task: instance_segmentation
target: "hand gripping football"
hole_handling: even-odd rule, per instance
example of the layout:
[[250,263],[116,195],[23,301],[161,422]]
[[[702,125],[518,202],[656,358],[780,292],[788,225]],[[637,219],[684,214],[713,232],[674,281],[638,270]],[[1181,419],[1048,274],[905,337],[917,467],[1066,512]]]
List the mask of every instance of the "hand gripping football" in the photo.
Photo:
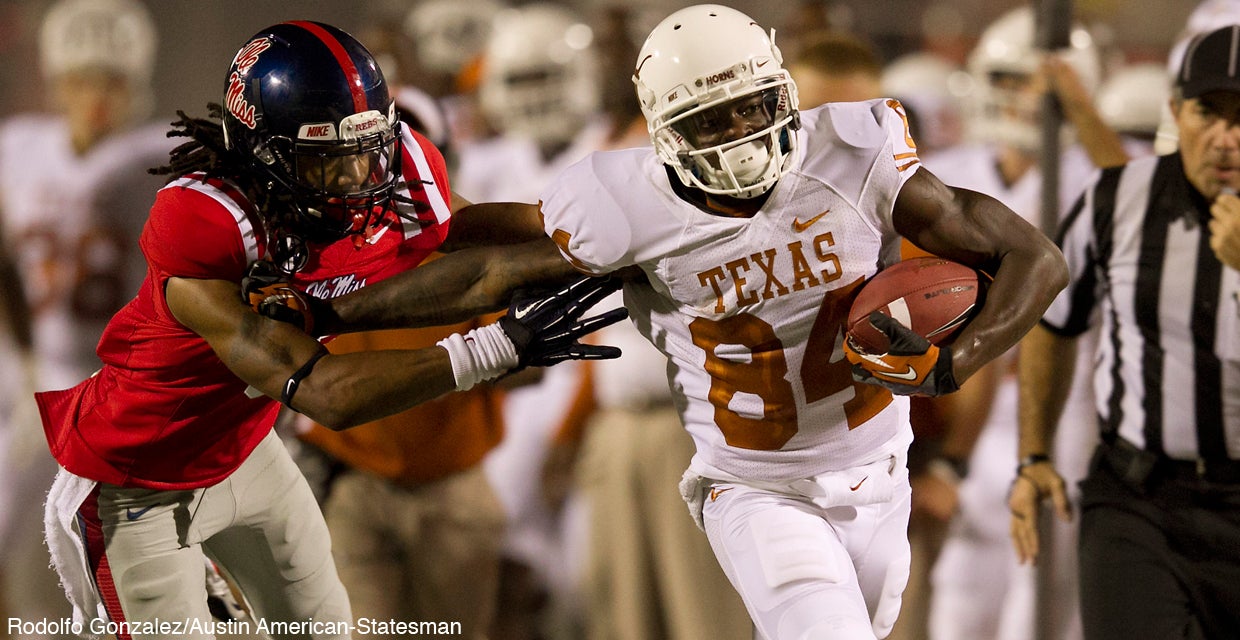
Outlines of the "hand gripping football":
[[900,262],[880,271],[861,288],[850,309],[847,327],[848,337],[856,349],[873,354],[887,353],[889,346],[889,338],[869,322],[869,315],[876,311],[893,318],[936,345],[948,344],[980,309],[984,296],[984,288],[988,278],[971,267],[938,257],[919,257]]

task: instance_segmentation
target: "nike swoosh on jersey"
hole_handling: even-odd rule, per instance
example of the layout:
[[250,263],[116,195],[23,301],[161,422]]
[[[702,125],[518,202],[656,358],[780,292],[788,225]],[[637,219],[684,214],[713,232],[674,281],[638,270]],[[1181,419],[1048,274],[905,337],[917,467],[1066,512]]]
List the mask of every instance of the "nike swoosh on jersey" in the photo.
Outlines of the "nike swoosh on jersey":
[[860,481],[855,485],[849,487],[851,491],[857,491],[860,487],[868,478],[868,475]]
[[712,488],[710,494],[710,498],[712,502],[716,501],[719,496],[733,489],[735,487],[726,487],[721,489],[719,488]]
[[795,216],[791,226],[795,232],[799,233],[804,231],[814,224],[828,213],[829,213],[829,209],[809,219],[808,221],[802,222],[797,218]]
[[132,521],[139,519],[143,515],[157,505],[151,505],[136,511],[131,508],[126,509],[126,516],[127,520]]
[[911,366],[907,366],[907,370],[903,372],[884,372],[878,371],[872,372],[873,375],[896,379],[909,381],[916,380],[917,374],[915,370]]

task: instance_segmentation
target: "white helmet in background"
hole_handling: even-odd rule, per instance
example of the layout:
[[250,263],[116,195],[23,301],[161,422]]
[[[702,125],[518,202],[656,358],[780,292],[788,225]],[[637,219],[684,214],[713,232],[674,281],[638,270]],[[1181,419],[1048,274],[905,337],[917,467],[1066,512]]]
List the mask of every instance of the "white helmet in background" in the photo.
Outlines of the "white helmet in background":
[[[986,29],[968,59],[968,70],[975,80],[971,102],[970,135],[982,141],[1005,144],[1031,151],[1040,146],[1038,115],[1040,97],[1032,93],[1009,90],[1001,85],[1003,77],[1030,77],[1036,72],[1045,53],[1037,47],[1035,40],[1035,20],[1032,7],[1024,6],[1006,13]],[[1055,52],[1073,68],[1086,90],[1092,93],[1097,89],[1101,74],[1100,56],[1092,37],[1083,27],[1075,24],[1071,28],[1068,48]]]
[[1104,122],[1119,133],[1136,136],[1152,140],[1159,126],[1162,116],[1162,111],[1170,97],[1171,78],[1161,64],[1145,63],[1125,67],[1112,74],[1100,87],[1096,97],[1096,106]]
[[50,9],[43,21],[39,36],[39,53],[41,67],[45,76],[54,77],[64,73],[89,67],[100,67],[117,72],[128,78],[136,88],[150,83],[157,44],[157,34],[153,19],[144,5],[136,0],[61,0]]
[[897,98],[913,114],[920,129],[912,133],[920,145],[930,149],[942,149],[958,143],[963,134],[964,102],[971,90],[973,79],[956,65],[941,56],[924,52],[902,55],[883,68],[881,83],[883,95]]
[[[708,193],[753,199],[769,190],[791,167],[796,142],[795,129],[800,128],[796,87],[782,63],[782,55],[770,36],[747,15],[720,5],[697,5],[673,13],[653,29],[640,50],[633,77],[638,97],[656,151],[663,162],[673,168],[684,184]],[[700,141],[697,135],[706,120],[718,113],[715,108],[750,99],[762,118],[752,133],[735,140]]]
[[494,0],[425,0],[411,9],[405,18],[404,31],[414,42],[419,64],[429,71],[453,76],[483,51],[492,32],[494,16],[505,7]]
[[592,29],[566,8],[548,3],[538,3],[507,11],[496,17],[495,29],[486,48],[479,91],[479,102],[485,116],[500,132],[532,139],[542,145],[570,142],[600,109],[601,91]]

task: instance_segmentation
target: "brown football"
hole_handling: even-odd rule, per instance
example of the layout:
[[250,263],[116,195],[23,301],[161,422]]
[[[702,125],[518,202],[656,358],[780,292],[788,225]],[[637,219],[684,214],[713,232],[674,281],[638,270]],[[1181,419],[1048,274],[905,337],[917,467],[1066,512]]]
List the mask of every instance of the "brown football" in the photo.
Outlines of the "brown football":
[[880,354],[888,351],[888,338],[868,321],[871,312],[878,311],[895,319],[936,345],[948,344],[972,318],[981,307],[987,278],[971,267],[938,257],[920,257],[899,262],[878,272],[861,288],[850,309],[847,329],[854,346],[868,353]]

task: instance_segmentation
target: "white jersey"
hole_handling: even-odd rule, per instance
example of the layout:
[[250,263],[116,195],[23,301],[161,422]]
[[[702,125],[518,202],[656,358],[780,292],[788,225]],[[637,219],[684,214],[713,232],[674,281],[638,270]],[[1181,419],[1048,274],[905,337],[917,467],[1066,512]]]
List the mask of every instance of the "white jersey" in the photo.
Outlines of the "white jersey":
[[848,308],[859,286],[882,266],[898,260],[899,242],[891,217],[895,197],[919,164],[900,103],[881,99],[862,103],[836,103],[802,113],[794,169],[780,180],[759,212],[751,218],[732,218],[709,214],[673,193],[669,173],[650,148],[597,153],[567,170],[542,196],[546,230],[578,269],[599,274],[638,264],[651,284],[625,287],[625,302],[638,329],[669,359],[668,377],[682,420],[698,446],[691,468],[707,477],[782,482],[861,465],[898,453],[911,441],[907,400],[877,386],[854,382],[841,347]]
[[165,126],[151,126],[108,138],[80,156],[73,152],[66,120],[53,116],[18,116],[0,125],[0,220],[6,245],[17,263],[32,312],[35,356],[39,362],[40,388],[68,388],[100,367],[94,350],[106,321],[135,294],[145,269],[136,241],[161,179],[146,173],[149,167],[165,163],[174,142],[165,138]]

